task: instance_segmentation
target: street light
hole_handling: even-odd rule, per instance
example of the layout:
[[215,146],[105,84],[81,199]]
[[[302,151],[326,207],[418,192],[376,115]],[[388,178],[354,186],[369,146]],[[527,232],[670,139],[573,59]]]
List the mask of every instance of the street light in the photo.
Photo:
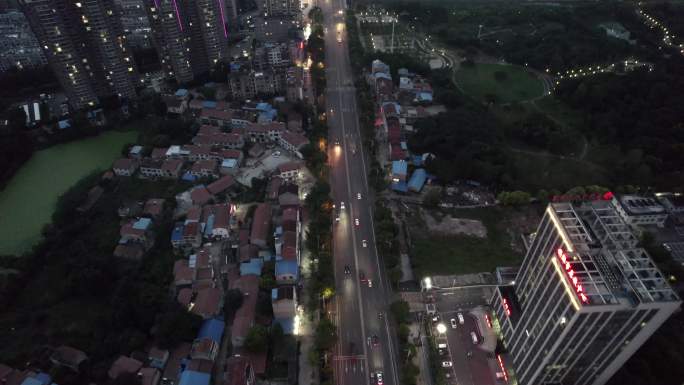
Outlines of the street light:
[[424,280],[424,285],[426,290],[430,290],[432,287],[432,282],[430,277],[425,277]]

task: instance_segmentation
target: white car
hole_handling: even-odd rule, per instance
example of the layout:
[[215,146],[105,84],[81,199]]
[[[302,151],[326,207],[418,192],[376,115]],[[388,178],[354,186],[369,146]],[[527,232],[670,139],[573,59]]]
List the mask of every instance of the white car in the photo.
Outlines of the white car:
[[273,154],[274,157],[279,157],[281,154],[281,152],[279,151],[275,151]]
[[335,220],[337,222],[341,221],[340,220],[340,218],[338,215]]
[[464,324],[464,318],[462,314],[463,313],[458,313],[457,316],[460,324]]
[[357,227],[360,226],[360,223],[358,218],[355,219],[355,224]]
[[478,338],[476,333],[471,331],[470,335],[472,340],[473,344],[478,344]]
[[361,193],[357,193],[357,199],[360,200],[361,200],[362,196],[361,197]]
[[343,202],[340,203],[340,208],[341,210],[345,210],[345,203]]
[[362,240],[362,244],[365,249],[367,246],[367,242],[364,238],[364,240]]
[[456,320],[452,318],[450,321],[451,326],[454,330],[455,329],[457,328],[457,324]]
[[454,364],[450,361],[443,361],[442,363],[442,367],[447,368],[454,366],[452,365]]
[[368,287],[371,288],[372,288],[372,280],[370,279],[368,279]]

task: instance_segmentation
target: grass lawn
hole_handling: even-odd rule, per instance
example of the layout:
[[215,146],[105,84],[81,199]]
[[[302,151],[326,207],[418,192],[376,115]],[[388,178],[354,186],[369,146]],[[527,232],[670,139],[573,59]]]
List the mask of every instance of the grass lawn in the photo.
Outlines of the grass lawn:
[[[459,87],[468,95],[477,100],[484,101],[487,95],[495,95],[497,103],[507,103],[528,100],[543,94],[543,84],[534,74],[521,67],[510,65],[477,63],[472,66],[463,66],[456,72],[455,77]],[[503,72],[506,79],[498,80],[494,77],[496,72]]]
[[11,180],[4,190],[0,192],[0,254],[17,254],[27,251],[40,240],[42,227],[49,223],[58,198],[62,194],[83,177],[96,170],[105,170],[119,156],[123,145],[136,140],[137,132],[133,131],[124,132],[110,131],[95,137],[55,146],[36,152]]
[[582,112],[573,109],[568,105],[552,96],[547,96],[540,99],[535,102],[538,107],[545,113],[552,118],[562,123],[571,128],[578,129],[582,127],[583,121]]
[[511,248],[511,237],[507,230],[509,226],[504,219],[509,215],[514,215],[511,211],[493,207],[492,208],[452,210],[451,215],[460,218],[476,219],[482,221],[487,229],[488,234],[486,238],[481,238],[461,235],[451,236],[442,236],[434,235],[418,236],[425,233],[425,227],[420,228],[416,222],[412,223],[413,246],[411,257],[414,273],[418,278],[430,275],[462,274],[484,272],[492,272],[495,267],[514,265],[521,261],[523,257]]

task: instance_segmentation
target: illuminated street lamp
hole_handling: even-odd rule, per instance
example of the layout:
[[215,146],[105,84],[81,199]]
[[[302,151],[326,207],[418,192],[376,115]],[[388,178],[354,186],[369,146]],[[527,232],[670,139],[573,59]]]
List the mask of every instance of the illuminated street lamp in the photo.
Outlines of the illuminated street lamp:
[[432,281],[430,277],[425,277],[424,280],[424,286],[426,290],[430,290],[432,287]]

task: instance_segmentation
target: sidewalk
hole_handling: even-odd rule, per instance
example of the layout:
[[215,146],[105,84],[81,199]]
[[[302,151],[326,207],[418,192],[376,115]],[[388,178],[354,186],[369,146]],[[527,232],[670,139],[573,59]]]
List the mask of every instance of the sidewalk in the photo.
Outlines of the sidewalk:
[[[300,344],[299,359],[298,385],[317,385],[319,377],[317,374],[317,368],[311,365],[309,358],[309,353],[313,348],[315,323],[305,311],[298,311],[299,315],[299,321],[298,336]],[[301,280],[302,288],[300,294],[300,302],[308,300],[308,283],[311,272],[309,267],[311,262],[310,253],[304,247],[302,251],[301,268]],[[302,225],[302,233],[305,234],[309,223]],[[299,308],[303,308],[302,304]]]

